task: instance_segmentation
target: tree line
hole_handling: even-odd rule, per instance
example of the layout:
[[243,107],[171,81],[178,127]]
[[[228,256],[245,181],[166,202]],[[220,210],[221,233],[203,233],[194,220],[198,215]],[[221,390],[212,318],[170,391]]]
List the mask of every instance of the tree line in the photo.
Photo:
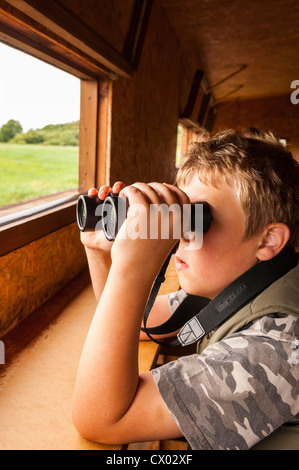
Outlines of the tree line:
[[36,144],[51,145],[74,146],[79,146],[79,121],[62,124],[49,124],[40,129],[31,129],[24,133],[20,122],[16,120],[10,119],[7,123],[2,125],[0,129],[0,142],[20,144]]

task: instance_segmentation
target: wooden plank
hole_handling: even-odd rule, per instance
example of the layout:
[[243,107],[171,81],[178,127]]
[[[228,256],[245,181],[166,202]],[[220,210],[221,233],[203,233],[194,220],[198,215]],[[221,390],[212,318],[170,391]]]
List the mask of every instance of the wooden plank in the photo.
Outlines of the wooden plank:
[[208,132],[212,132],[216,117],[216,112],[215,107],[210,107],[207,113],[206,122],[205,120],[204,126]]
[[200,87],[203,77],[203,73],[202,71],[198,69],[195,73],[193,79],[190,89],[190,90],[186,106],[183,113],[182,118],[191,118],[193,114],[194,109],[198,94],[199,94]]
[[95,186],[96,165],[97,151],[97,133],[98,111],[98,82],[95,80],[81,81],[80,129],[79,146],[79,192],[84,192],[89,188]]
[[124,55],[131,63],[135,70],[138,66],[146,34],[146,31],[152,7],[153,0],[135,0],[134,8],[130,26],[125,42],[123,51]]
[[42,2],[38,0],[7,0],[7,2],[52,31],[68,41],[71,44],[89,55],[112,71],[122,76],[131,77],[133,73],[133,69],[131,64],[125,57],[109,44],[99,35],[80,22],[80,19],[73,16],[60,4],[52,0],[47,0],[47,2]]
[[0,7],[0,25],[1,23],[0,37],[1,41],[25,53],[28,53],[37,58],[57,67],[82,79],[90,79],[99,75],[102,72],[94,66],[82,61],[81,59],[71,54],[60,46],[49,41],[42,36],[29,30],[15,22],[5,16]]
[[104,79],[99,82],[99,96],[98,127],[97,152],[96,179],[96,188],[106,184],[110,184],[109,176],[110,174],[111,129],[112,107],[112,81],[108,79]]
[[30,242],[57,230],[62,227],[68,225],[76,220],[76,214],[75,210],[76,204],[76,200],[61,207],[57,207],[44,212],[44,213],[29,217],[23,220],[15,222],[6,226],[0,227],[0,257]]
[[152,368],[155,364],[159,353],[160,347],[158,344],[153,342],[154,341],[150,341],[144,340],[146,341],[140,341],[139,346],[139,373],[147,372],[148,371],[152,369]]
[[203,125],[204,122],[207,114],[207,112],[211,98],[211,96],[208,92],[207,94],[205,94],[203,98],[202,103],[198,116],[197,120],[200,125]]

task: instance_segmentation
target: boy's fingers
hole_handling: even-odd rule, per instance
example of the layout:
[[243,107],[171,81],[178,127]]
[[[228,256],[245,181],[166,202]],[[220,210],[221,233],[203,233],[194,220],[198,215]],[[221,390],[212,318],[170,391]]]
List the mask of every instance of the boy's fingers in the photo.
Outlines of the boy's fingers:
[[[142,182],[138,182],[126,187],[121,190],[121,195],[133,197],[139,201],[141,201],[141,198],[149,203],[154,204],[158,204],[165,203],[169,205],[174,204],[179,204],[181,205],[190,203],[189,196],[180,189],[175,186],[164,183],[159,183],[155,182],[147,184]],[[139,190],[134,192],[134,189]]]
[[163,202],[167,203],[168,205],[175,204],[183,205],[184,204],[188,204],[190,201],[187,195],[178,188],[172,185],[169,185],[165,183],[161,184],[162,183],[150,183],[151,188],[152,187],[156,190]]
[[157,204],[161,203],[160,197],[159,196],[155,189],[151,187],[151,185],[145,183],[139,182],[138,182],[131,185],[139,189],[146,197],[148,202],[152,204]]
[[113,190],[110,186],[106,185],[101,186],[98,192],[98,197],[102,200],[104,200],[111,192],[118,193],[125,187],[125,184],[123,182],[119,181],[113,185]]
[[114,193],[118,193],[126,186],[125,183],[124,183],[120,181],[116,181],[118,182],[114,183],[113,187],[113,191]]
[[112,189],[111,187],[107,185],[102,185],[99,190],[98,195],[101,200],[103,200],[108,196],[111,191],[112,193]]
[[95,188],[90,188],[88,191],[88,196],[93,197],[98,196],[98,190]]
[[[161,202],[158,196],[151,188],[147,187],[145,191],[143,185],[148,186],[144,183],[137,183],[126,187],[121,190],[120,196],[127,197],[129,206],[133,206],[135,204],[140,204],[144,206],[151,204],[160,204]],[[157,198],[155,201],[155,197]]]
[[178,187],[167,183],[163,183],[163,185],[170,189],[172,191],[176,194],[181,204],[189,204],[190,202],[190,200],[187,194],[179,188]]
[[149,182],[149,186],[155,190],[158,195],[160,199],[160,203],[165,203],[168,205],[174,204],[178,202],[177,199],[176,195],[172,192],[167,187],[160,183],[155,182],[151,182],[150,184]]

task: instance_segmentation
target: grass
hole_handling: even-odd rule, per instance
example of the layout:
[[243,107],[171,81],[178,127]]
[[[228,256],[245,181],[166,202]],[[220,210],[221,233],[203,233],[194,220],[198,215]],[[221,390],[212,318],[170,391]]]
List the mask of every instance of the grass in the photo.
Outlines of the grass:
[[78,187],[78,147],[64,146],[58,146],[32,145],[28,144],[24,145],[0,143],[0,206],[8,204],[16,203],[61,191]]

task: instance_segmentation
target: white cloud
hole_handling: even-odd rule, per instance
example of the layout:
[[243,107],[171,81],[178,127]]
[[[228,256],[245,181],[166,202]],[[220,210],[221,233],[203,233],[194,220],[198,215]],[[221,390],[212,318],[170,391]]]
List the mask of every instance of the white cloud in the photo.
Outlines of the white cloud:
[[21,124],[25,132],[30,128],[40,128],[48,124],[63,123],[78,120],[80,115],[80,80],[71,75],[15,49],[0,43],[0,127],[10,119],[18,120]]

